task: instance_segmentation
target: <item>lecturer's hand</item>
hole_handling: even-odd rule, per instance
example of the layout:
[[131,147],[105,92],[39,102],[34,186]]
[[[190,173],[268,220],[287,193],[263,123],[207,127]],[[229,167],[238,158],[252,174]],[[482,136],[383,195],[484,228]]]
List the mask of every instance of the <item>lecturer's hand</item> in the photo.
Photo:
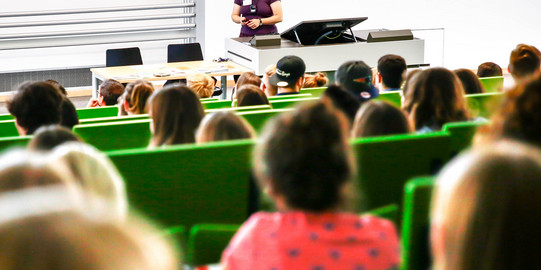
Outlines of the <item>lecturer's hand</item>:
[[248,21],[246,19],[243,15],[242,17],[242,13],[239,18],[240,20],[240,24],[242,25],[246,25]]
[[255,29],[259,27],[260,25],[260,20],[258,19],[252,19],[250,20],[245,24],[252,29]]

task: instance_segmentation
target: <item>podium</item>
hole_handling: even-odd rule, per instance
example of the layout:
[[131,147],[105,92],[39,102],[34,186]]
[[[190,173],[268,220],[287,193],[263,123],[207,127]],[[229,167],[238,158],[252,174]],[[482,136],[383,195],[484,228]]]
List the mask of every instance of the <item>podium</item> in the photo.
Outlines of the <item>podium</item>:
[[[387,54],[394,54],[402,56],[408,65],[425,65],[424,58],[424,40],[416,38],[405,40],[370,43],[366,41],[370,33],[388,31],[384,29],[351,31],[352,23],[342,23],[343,31],[339,43],[325,42],[309,42],[303,45],[303,38],[290,38],[296,35],[291,29],[299,29],[299,25],[316,22],[332,22],[325,26],[338,25],[337,21],[349,21],[367,18],[354,18],[325,21],[315,21],[303,22],[289,29],[282,34],[280,46],[263,46],[257,47],[250,44],[250,37],[226,38],[225,43],[226,57],[239,64],[253,70],[258,75],[262,75],[266,67],[271,64],[275,64],[282,57],[288,55],[295,55],[301,57],[305,62],[307,72],[326,71],[333,71],[346,61],[355,60],[362,60],[370,66],[375,68],[380,57]],[[330,30],[331,34],[335,35],[339,32]]]

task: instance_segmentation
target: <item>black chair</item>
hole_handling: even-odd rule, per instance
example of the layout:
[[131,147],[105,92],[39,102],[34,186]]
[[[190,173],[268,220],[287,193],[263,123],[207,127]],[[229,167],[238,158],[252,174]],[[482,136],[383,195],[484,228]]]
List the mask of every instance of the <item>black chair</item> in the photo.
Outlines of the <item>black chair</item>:
[[133,48],[110,49],[106,50],[106,67],[110,67],[130,65],[142,65],[143,63],[140,50],[138,47],[131,47]]
[[[167,59],[168,63],[176,62],[193,61],[200,61],[204,59],[200,43],[186,43],[182,44],[172,44],[168,45],[167,53],[168,51]],[[179,80],[167,80],[164,86],[175,84],[186,84],[186,79],[181,79]],[[216,88],[212,96],[217,96],[223,93],[220,88]],[[216,81],[216,78],[212,78]]]

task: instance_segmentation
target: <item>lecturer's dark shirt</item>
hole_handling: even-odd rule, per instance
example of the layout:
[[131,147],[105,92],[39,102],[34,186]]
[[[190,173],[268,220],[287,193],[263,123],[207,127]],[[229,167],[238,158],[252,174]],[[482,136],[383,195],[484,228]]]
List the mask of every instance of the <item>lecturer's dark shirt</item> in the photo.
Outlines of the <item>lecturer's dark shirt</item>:
[[[253,14],[250,11],[250,5],[243,5],[243,0],[234,0],[234,3],[241,6],[240,13],[243,16],[248,20],[255,19],[272,17],[273,13],[270,5],[275,2],[280,0],[252,0],[251,2],[257,6],[257,13]],[[243,37],[247,37],[257,35],[261,35],[273,33],[278,33],[277,27],[274,25],[263,25],[255,29],[252,29],[246,25],[242,25],[240,36]]]

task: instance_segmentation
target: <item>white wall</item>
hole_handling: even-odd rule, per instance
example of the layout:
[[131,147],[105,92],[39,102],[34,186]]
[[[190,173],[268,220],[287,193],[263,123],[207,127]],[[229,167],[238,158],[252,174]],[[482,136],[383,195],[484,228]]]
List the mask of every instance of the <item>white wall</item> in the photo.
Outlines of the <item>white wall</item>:
[[[284,12],[284,20],[278,26],[280,32],[303,20],[357,17],[365,16],[369,18],[354,29],[375,29],[379,28],[396,29],[445,28],[444,54],[443,65],[449,68],[476,68],[481,62],[492,61],[506,68],[508,62],[509,52],[519,43],[527,43],[541,48],[541,17],[538,13],[541,9],[541,1],[535,0],[383,0],[377,1],[355,0],[284,0],[282,4]],[[212,59],[224,55],[224,38],[238,36],[240,29],[239,25],[233,23],[230,18],[233,0],[207,0],[205,16],[206,32],[205,58]]]

